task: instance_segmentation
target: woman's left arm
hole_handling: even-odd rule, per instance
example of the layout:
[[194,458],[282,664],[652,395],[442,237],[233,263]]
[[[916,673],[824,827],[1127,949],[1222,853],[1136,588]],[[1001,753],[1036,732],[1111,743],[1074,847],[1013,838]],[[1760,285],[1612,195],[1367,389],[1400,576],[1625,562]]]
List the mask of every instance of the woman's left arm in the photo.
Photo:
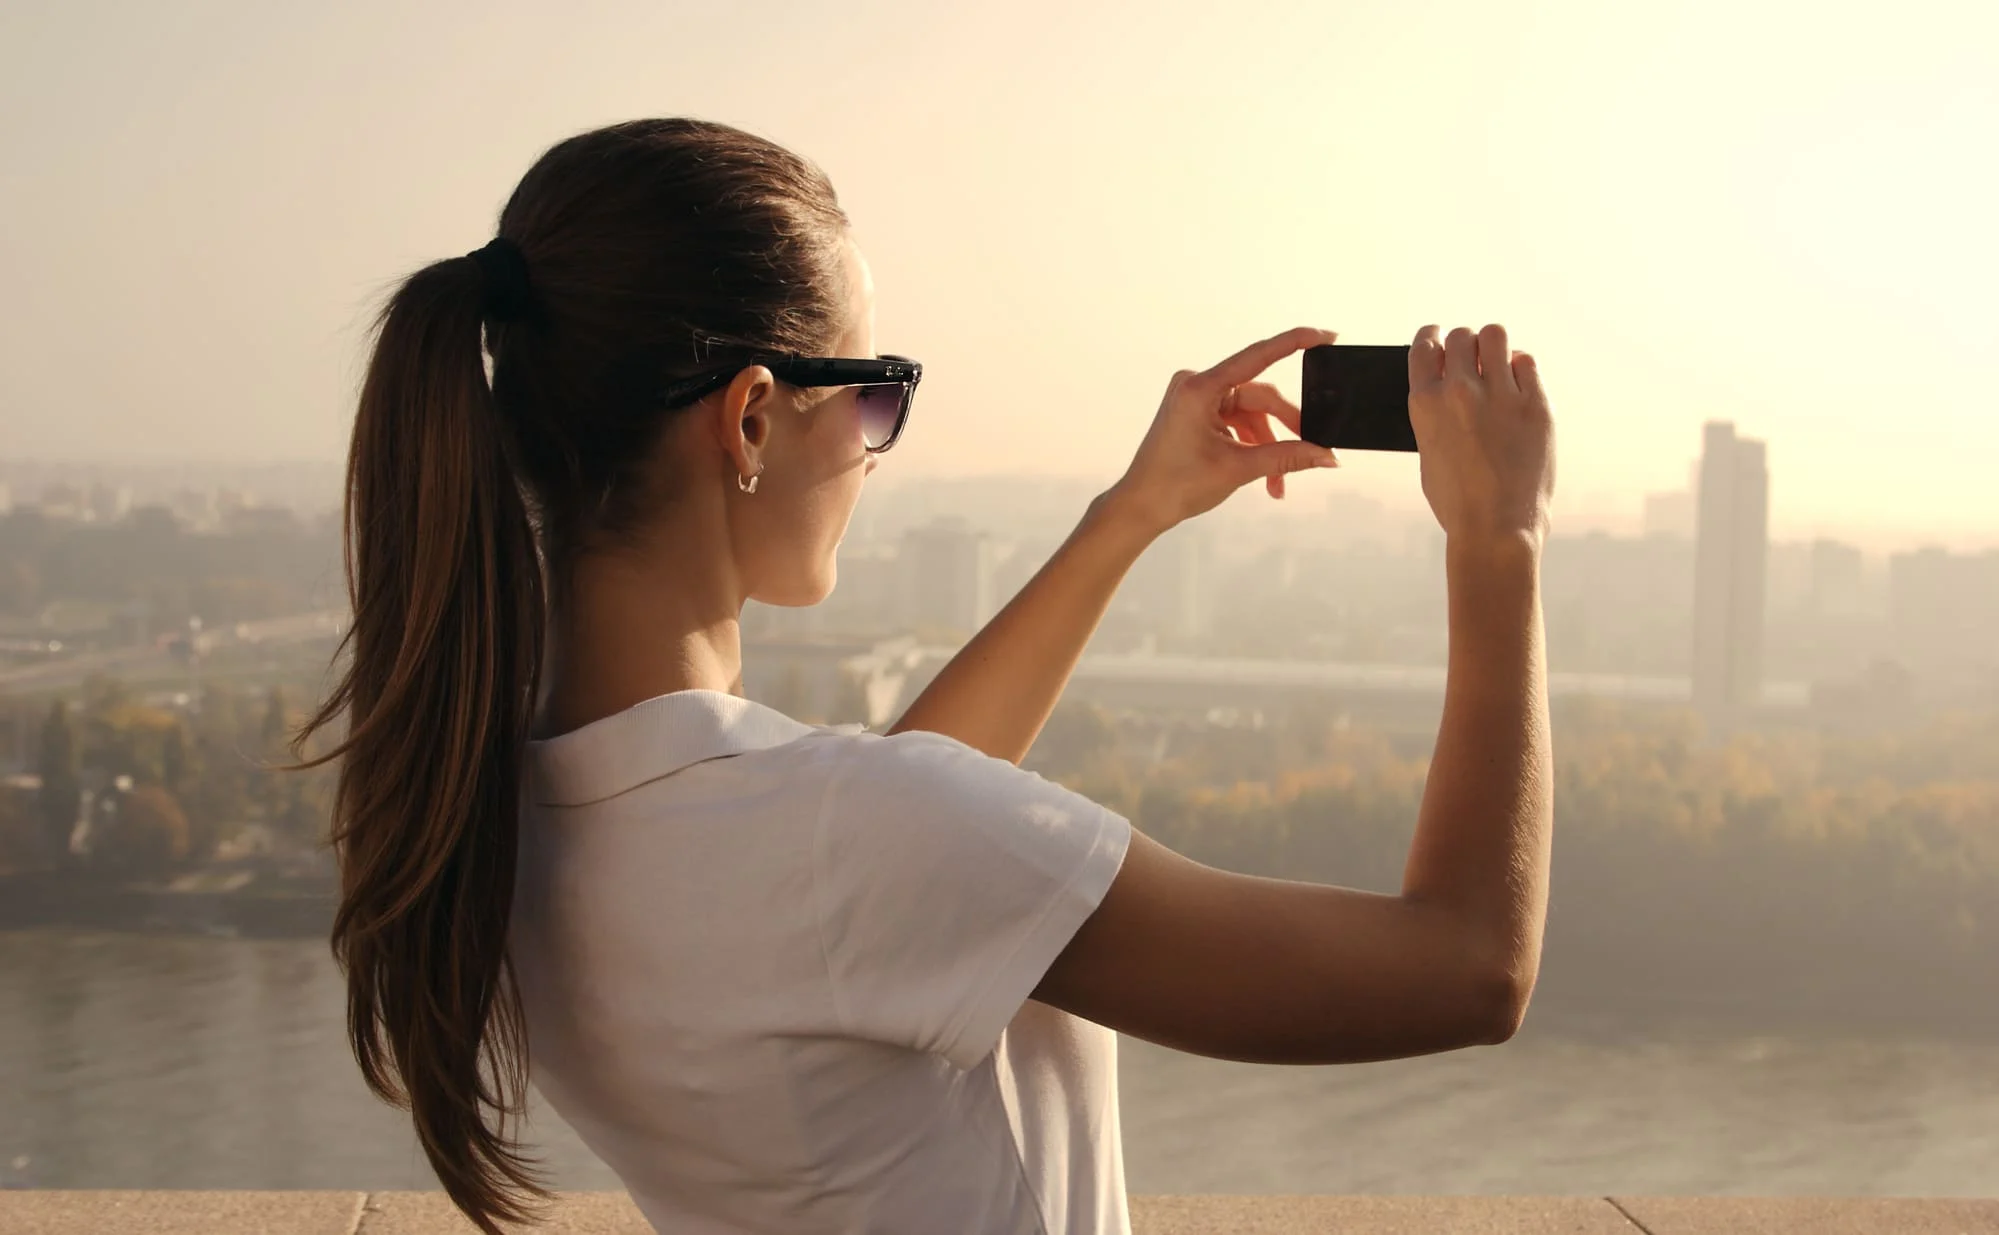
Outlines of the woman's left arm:
[[1205,513],[1252,479],[1264,478],[1273,497],[1282,497],[1285,473],[1336,464],[1332,451],[1300,440],[1277,441],[1269,423],[1275,420],[1298,432],[1298,411],[1274,387],[1252,380],[1283,356],[1336,338],[1331,331],[1300,328],[1253,345],[1204,372],[1181,371],[1170,383],[1157,415],[1124,477],[1094,501],[1074,532],[1022,590],[944,668],[889,731],[922,730],[944,733],[992,756],[1019,763],[1037,738],[1122,579],[1148,545],[1180,521]]
[[1021,591],[952,658],[889,731],[922,730],[946,734],[989,755],[1017,763],[1027,754],[1058,700],[1084,648],[1100,622],[1119,583],[1158,533],[1115,487],[1096,498],[1075,530]]

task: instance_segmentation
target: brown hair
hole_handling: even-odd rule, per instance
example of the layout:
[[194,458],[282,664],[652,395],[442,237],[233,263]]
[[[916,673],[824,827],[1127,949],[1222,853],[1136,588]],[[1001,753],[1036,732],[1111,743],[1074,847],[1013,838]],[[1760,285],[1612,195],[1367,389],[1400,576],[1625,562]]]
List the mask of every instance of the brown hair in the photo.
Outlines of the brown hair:
[[410,1111],[423,1149],[448,1195],[483,1232],[533,1217],[528,1201],[551,1195],[509,1131],[526,1097],[526,1025],[507,957],[523,759],[537,700],[548,598],[574,554],[634,526],[660,498],[642,468],[669,414],[646,396],[662,382],[752,353],[820,354],[840,333],[845,301],[839,244],[847,222],[825,175],[771,142],[720,124],[669,118],[619,124],[558,143],[529,170],[504,207],[497,231],[524,255],[530,292],[526,310],[495,321],[482,264],[469,256],[436,262],[406,278],[385,304],[359,401],[348,464],[345,555],[354,620],[340,649],[347,669],[295,745],[345,714],[346,738],[326,758],[340,761],[332,834],[342,887],[330,944],[348,982],[348,1038],[369,1088]]

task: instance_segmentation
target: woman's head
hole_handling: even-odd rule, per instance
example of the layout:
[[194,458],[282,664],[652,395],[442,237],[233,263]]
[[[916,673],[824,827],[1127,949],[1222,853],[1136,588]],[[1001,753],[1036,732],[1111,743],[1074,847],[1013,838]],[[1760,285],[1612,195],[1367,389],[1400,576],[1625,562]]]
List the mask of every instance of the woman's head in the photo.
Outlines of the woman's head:
[[[517,440],[516,462],[555,567],[586,551],[633,540],[675,502],[728,501],[749,594],[779,604],[816,602],[830,585],[831,557],[864,464],[852,416],[856,390],[792,388],[750,361],[768,355],[873,357],[872,284],[831,186],[814,166],[761,139],[718,125],[665,119],[636,122],[575,137],[551,149],[524,177],[501,214],[498,232],[524,256],[531,300],[525,313],[489,328],[496,409]],[[656,393],[676,379],[738,366],[735,381],[692,407],[663,407]],[[736,480],[757,474],[757,493],[744,495]]]
[[[696,523],[724,529],[725,551],[743,597],[775,605],[811,605],[823,600],[835,584],[835,552],[877,456],[869,451],[861,405],[899,397],[895,389],[869,386],[797,386],[772,371],[791,372],[784,364],[724,362],[716,372],[728,385],[670,416],[652,463],[672,500],[684,505],[707,503],[719,517]],[[848,238],[840,246],[841,332],[826,347],[807,356],[865,358],[874,357],[872,276],[858,247]]]
[[[526,174],[501,213],[496,246],[418,270],[395,291],[382,315],[357,414],[349,463],[347,560],[353,611],[344,675],[300,739],[346,715],[333,835],[343,887],[331,943],[348,976],[350,1040],[367,1081],[382,1097],[407,1104],[440,1183],[484,1231],[523,1215],[524,1194],[540,1194],[534,1171],[505,1132],[525,1086],[524,1025],[505,961],[522,765],[539,687],[549,602],[578,563],[594,553],[679,554],[666,529],[708,528],[716,542],[701,546],[744,599],[809,605],[832,588],[834,552],[870,466],[858,388],[779,381],[783,357],[874,357],[872,282],[829,183],[814,166],[771,143],[721,124],[650,119],[586,133],[551,148]],[[706,373],[723,383],[691,402],[660,397],[669,387]]]

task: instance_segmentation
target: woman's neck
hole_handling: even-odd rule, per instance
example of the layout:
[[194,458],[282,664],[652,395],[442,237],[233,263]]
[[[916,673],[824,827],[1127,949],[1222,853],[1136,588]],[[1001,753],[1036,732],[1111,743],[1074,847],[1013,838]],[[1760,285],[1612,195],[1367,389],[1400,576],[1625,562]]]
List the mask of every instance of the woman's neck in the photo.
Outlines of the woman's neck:
[[560,586],[553,589],[542,698],[535,727],[537,739],[565,733],[656,696],[693,688],[741,693],[740,596],[732,567],[721,554],[707,561],[646,551],[604,550],[574,560]]

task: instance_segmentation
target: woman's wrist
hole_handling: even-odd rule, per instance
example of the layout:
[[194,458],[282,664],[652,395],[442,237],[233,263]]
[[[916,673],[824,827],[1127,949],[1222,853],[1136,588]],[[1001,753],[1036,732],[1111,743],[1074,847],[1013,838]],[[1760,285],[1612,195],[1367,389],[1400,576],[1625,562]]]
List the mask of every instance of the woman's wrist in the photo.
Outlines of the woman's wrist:
[[1537,528],[1507,529],[1482,529],[1446,535],[1445,552],[1447,568],[1495,568],[1538,567],[1545,547],[1545,534]]
[[1080,530],[1094,530],[1105,536],[1130,545],[1135,557],[1172,526],[1172,521],[1120,483],[1111,486],[1092,500],[1084,515]]

